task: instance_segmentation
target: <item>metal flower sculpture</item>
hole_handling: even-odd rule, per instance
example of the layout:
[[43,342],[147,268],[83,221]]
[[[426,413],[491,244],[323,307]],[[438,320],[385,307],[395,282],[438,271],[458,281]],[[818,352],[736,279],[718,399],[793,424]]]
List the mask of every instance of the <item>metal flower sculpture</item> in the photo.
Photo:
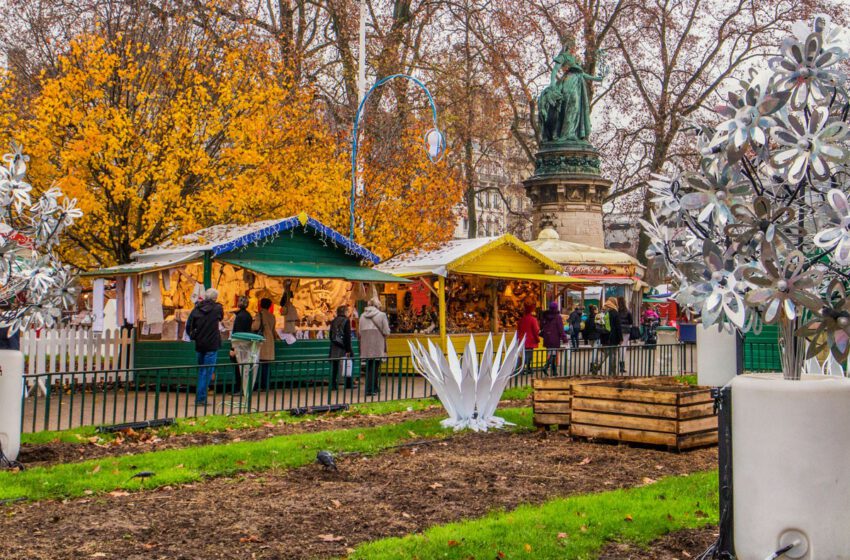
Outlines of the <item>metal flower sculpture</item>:
[[76,205],[76,199],[65,198],[59,188],[52,187],[41,194],[33,205],[32,186],[25,181],[28,157],[23,154],[19,145],[13,143],[12,152],[3,156],[4,166],[0,168],[0,258],[0,326],[8,327],[12,333],[22,329],[51,327],[61,319],[62,311],[72,308],[79,292],[74,272],[61,262],[55,252],[63,231],[83,215]]
[[506,348],[504,334],[494,352],[492,333],[486,343],[479,362],[474,338],[470,337],[462,358],[458,357],[451,339],[447,339],[447,355],[429,340],[427,349],[419,342],[409,342],[414,368],[429,381],[449,415],[440,425],[458,430],[467,429],[475,431],[486,431],[490,428],[499,428],[509,424],[503,418],[493,415],[509,380],[522,370],[523,344],[515,336]]
[[823,16],[816,16],[810,27],[793,26],[796,36],[785,40],[766,72],[752,72],[741,92],[728,95],[728,103],[716,108],[722,119],[715,125],[695,125],[700,161],[698,172],[684,173],[684,182],[654,175],[650,184],[651,201],[661,207],[642,223],[651,243],[646,255],[662,262],[678,287],[677,300],[701,313],[704,323],[728,323],[743,332],[761,329],[762,324],[779,324],[783,371],[786,379],[799,379],[805,359],[816,357],[825,363],[827,348],[833,359],[845,361],[850,357],[850,307],[845,294],[850,281],[850,215],[850,125],[848,121],[850,96],[844,88],[849,36]]

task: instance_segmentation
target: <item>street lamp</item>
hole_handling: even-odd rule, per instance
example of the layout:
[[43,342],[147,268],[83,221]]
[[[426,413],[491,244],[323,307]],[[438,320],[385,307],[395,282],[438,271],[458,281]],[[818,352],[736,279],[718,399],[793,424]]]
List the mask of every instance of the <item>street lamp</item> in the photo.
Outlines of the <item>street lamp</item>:
[[436,105],[428,88],[419,80],[411,76],[403,74],[395,74],[386,77],[375,83],[360,101],[355,117],[352,134],[351,177],[350,212],[350,239],[354,241],[355,227],[355,205],[357,178],[356,167],[358,145],[358,134],[360,118],[368,98],[375,89],[396,78],[402,78],[412,82],[424,91],[427,96],[432,111],[433,127],[424,136],[424,146],[431,161],[435,163],[440,160],[445,150],[445,139],[438,127]]

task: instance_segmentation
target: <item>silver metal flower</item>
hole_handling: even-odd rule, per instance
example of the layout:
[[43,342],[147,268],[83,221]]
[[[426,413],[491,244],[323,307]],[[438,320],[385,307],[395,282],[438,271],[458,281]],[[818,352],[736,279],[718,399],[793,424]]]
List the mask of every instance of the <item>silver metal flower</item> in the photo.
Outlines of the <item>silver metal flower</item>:
[[687,175],[686,179],[693,191],[681,196],[681,206],[684,210],[697,211],[697,221],[705,223],[713,218],[715,223],[722,226],[726,224],[731,217],[729,208],[740,197],[749,193],[751,188],[748,182],[741,179],[733,169],[727,166],[715,173],[705,171],[706,167],[704,164],[704,173]]
[[715,111],[728,119],[717,125],[717,131],[708,148],[725,146],[730,162],[738,161],[743,155],[745,149],[750,143],[762,147],[767,141],[769,129],[776,125],[776,120],[771,116],[787,103],[791,92],[765,92],[760,85],[750,85],[742,80],[741,85],[745,88],[742,96],[730,91],[728,95],[728,103],[716,106]]
[[827,200],[831,210],[831,226],[820,231],[813,237],[813,243],[818,247],[823,249],[834,250],[832,254],[832,261],[844,266],[850,265],[850,204],[845,194],[837,189],[831,189],[827,194]]
[[821,271],[814,269],[806,269],[806,257],[802,252],[792,251],[780,261],[774,248],[770,243],[762,243],[759,268],[748,268],[743,271],[743,278],[753,289],[746,294],[745,301],[751,307],[764,306],[764,323],[774,324],[783,317],[792,321],[798,316],[801,306],[813,311],[819,310],[822,304],[816,292],[822,281]]
[[734,251],[739,254],[750,254],[764,241],[771,243],[782,243],[789,247],[798,246],[798,240],[806,235],[806,230],[795,223],[795,211],[788,207],[773,207],[768,199],[762,195],[754,199],[751,207],[745,204],[734,204],[730,210],[734,218],[734,223],[725,226],[725,233],[734,244]]
[[826,180],[834,171],[835,164],[848,159],[848,149],[840,143],[850,130],[844,122],[829,119],[829,109],[825,107],[813,107],[806,124],[805,115],[789,114],[786,121],[772,130],[772,135],[778,146],[771,156],[771,164],[785,176],[790,183],[795,184],[801,182],[809,169],[816,180]]
[[719,247],[710,241],[706,241],[703,245],[703,257],[705,266],[702,281],[691,284],[679,292],[682,303],[698,310],[701,314],[704,325],[712,325],[728,321],[739,328],[743,328],[746,317],[744,296],[739,288],[734,261],[725,259]]
[[845,363],[850,355],[850,305],[845,288],[842,281],[834,278],[829,285],[823,305],[815,317],[806,323],[798,330],[797,335],[806,338],[809,342],[806,358],[809,359],[816,356],[828,348],[833,357],[840,363]]
[[811,100],[816,103],[821,103],[833,89],[843,83],[844,77],[837,66],[848,55],[835,45],[825,49],[823,35],[818,31],[811,33],[803,42],[791,37],[784,40],[780,48],[781,56],[771,59],[769,63],[778,77],[777,88],[792,92],[790,104],[793,109],[802,109]]
[[668,176],[653,173],[648,183],[650,192],[653,197],[649,200],[658,207],[661,214],[666,215],[674,214],[678,213],[681,209],[680,199],[682,195],[683,176],[678,171],[674,171]]

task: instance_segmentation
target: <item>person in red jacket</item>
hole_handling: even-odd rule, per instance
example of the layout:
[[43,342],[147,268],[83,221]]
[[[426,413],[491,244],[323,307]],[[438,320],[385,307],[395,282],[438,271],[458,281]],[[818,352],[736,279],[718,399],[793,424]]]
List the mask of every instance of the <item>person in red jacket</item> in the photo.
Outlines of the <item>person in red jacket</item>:
[[540,329],[539,324],[534,314],[535,306],[529,303],[525,305],[524,313],[517,324],[517,338],[524,339],[525,357],[525,373],[531,373],[534,351],[539,346],[539,337]]

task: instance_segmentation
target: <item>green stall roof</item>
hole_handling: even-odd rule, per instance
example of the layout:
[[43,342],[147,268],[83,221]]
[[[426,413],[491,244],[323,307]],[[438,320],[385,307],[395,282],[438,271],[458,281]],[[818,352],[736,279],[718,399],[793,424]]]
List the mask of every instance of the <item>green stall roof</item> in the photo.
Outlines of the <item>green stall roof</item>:
[[364,282],[403,283],[410,281],[405,279],[366,267],[351,265],[344,265],[313,263],[300,263],[249,259],[227,258],[218,257],[217,261],[253,271],[271,277],[300,278],[330,278]]

